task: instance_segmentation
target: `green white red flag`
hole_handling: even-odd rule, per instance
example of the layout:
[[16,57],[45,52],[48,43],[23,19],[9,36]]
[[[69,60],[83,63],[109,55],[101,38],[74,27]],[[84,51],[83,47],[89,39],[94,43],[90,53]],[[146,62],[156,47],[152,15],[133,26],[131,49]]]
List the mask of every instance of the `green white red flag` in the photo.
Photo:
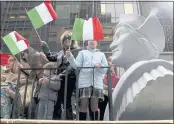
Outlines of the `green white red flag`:
[[52,5],[51,1],[46,1],[41,4],[28,11],[27,14],[29,18],[35,29],[37,29],[58,18],[56,13]]
[[85,20],[80,18],[76,18],[74,23],[72,35],[72,40],[83,40],[81,41],[90,40],[103,40],[104,38],[103,29],[102,31],[102,26],[98,18],[94,17],[93,18],[89,18],[89,20]]
[[18,33],[15,31],[12,32],[7,35],[3,37],[2,38],[4,42],[7,46],[13,55],[15,55],[29,48],[29,45],[28,40],[23,37]]

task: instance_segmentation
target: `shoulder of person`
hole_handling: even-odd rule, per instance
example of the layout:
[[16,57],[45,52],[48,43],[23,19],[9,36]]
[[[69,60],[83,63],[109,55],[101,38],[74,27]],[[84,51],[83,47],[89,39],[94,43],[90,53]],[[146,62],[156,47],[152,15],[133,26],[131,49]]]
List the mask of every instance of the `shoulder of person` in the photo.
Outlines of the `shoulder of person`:
[[64,54],[64,50],[62,50],[57,53],[58,55],[63,54]]
[[97,54],[99,54],[103,56],[105,56],[105,54],[104,53],[100,51],[96,51]]
[[106,57],[105,54],[106,53],[100,52],[101,55],[105,57]]
[[84,50],[79,51],[79,53],[85,53],[90,51],[86,50],[82,49]]

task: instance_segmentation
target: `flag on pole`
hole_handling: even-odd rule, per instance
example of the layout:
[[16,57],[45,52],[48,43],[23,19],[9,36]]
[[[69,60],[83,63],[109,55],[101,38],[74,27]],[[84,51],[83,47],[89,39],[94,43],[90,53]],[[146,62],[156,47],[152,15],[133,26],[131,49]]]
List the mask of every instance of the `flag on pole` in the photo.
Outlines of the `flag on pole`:
[[57,17],[56,13],[53,8],[52,5],[53,4],[49,1],[46,1],[44,2],[38,6],[37,6],[29,11],[28,10],[27,14],[31,22],[35,29],[37,29],[50,22],[56,19],[57,19]]
[[72,40],[84,40],[82,41],[89,40],[103,40],[104,38],[102,27],[98,18],[94,17],[92,18],[88,18],[90,19],[86,21],[86,20],[78,18],[76,18],[74,23],[72,35]]
[[20,35],[15,31],[12,32],[2,38],[5,43],[13,55],[15,55],[29,48],[29,44],[27,40],[28,39],[26,39]]
[[10,57],[10,55],[8,54],[0,54],[0,57],[1,61],[0,59],[1,71],[3,72],[7,70],[6,65],[8,64],[8,60]]

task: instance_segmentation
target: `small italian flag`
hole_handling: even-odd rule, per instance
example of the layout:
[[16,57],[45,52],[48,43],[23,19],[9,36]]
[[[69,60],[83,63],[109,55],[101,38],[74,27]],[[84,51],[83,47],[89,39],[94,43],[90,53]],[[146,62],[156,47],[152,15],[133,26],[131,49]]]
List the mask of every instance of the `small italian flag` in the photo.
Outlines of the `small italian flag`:
[[29,11],[27,13],[28,16],[31,21],[31,22],[35,29],[37,29],[50,22],[57,18],[56,12],[54,10],[52,6],[52,3],[50,1],[46,1],[44,2],[38,6],[37,6]]
[[81,41],[90,40],[103,40],[104,37],[102,27],[98,18],[94,17],[92,18],[88,18],[90,19],[86,21],[86,20],[80,18],[76,18],[74,23],[72,35],[72,40],[83,40]]
[[13,55],[15,55],[29,48],[29,45],[27,40],[15,31],[12,32],[2,38],[5,43]]
[[1,72],[5,72],[7,70],[6,65],[8,64],[8,60],[10,57],[10,55],[8,54],[3,53],[1,54],[0,55],[0,62],[1,68]]

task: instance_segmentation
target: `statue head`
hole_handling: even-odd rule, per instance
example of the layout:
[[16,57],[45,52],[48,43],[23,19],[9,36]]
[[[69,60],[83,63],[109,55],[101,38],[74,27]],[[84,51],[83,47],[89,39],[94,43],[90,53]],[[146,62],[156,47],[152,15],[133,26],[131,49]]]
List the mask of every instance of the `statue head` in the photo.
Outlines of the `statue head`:
[[120,17],[120,21],[117,25],[115,29],[115,33],[113,38],[113,42],[111,43],[110,47],[112,51],[112,61],[115,65],[128,69],[130,66],[139,61],[148,60],[158,58],[158,55],[164,50],[165,44],[165,37],[164,33],[163,28],[159,21],[154,13],[150,13],[148,17],[146,18],[142,16],[138,15],[121,15]]

